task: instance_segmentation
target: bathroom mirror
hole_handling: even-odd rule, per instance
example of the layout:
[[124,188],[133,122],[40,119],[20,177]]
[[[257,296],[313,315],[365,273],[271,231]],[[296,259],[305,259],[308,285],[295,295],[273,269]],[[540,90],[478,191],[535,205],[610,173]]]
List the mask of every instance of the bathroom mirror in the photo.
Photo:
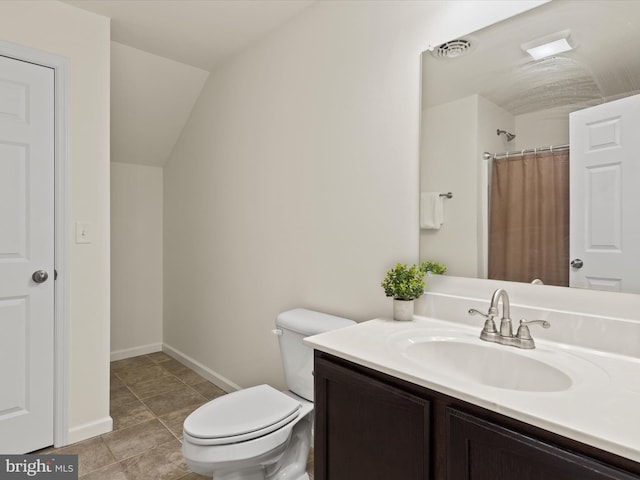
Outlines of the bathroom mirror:
[[[547,253],[565,251],[557,262],[567,278],[543,283],[639,293],[638,287],[624,287],[628,282],[595,281],[585,285],[573,284],[570,276],[579,269],[570,266],[576,234],[570,235],[570,223],[585,216],[581,203],[570,197],[569,177],[569,156],[579,149],[570,144],[570,114],[611,102],[629,100],[640,93],[640,2],[621,0],[582,1],[556,0],[481,30],[440,45],[431,46],[422,56],[422,109],[420,160],[421,219],[420,240],[420,259],[446,263],[449,275],[531,282],[548,273],[531,274],[529,267],[532,257],[539,256],[543,265],[552,263]],[[553,215],[566,217],[557,221],[565,226],[550,244],[531,247],[526,243],[530,237],[541,236],[538,226],[528,224],[517,203],[509,203],[506,210],[516,212],[517,233],[506,226],[496,227],[496,199],[491,197],[504,189],[493,176],[500,173],[497,159],[509,158],[509,162],[546,152],[548,164],[567,164],[555,189],[566,207],[552,205],[539,223],[549,224]],[[498,233],[523,243],[521,249],[510,261],[527,273],[521,278],[505,278],[488,259],[497,257]],[[535,59],[526,50],[548,43],[560,44],[564,50]],[[509,182],[511,190],[528,191],[533,183],[546,185],[550,182],[543,176],[532,182],[528,176]],[[604,197],[623,200],[617,208],[630,212],[640,206],[640,187],[635,200],[605,192]],[[634,264],[640,267],[640,242],[637,231],[631,239],[621,239],[626,252],[632,245],[636,248]],[[538,206],[551,195],[543,192],[524,201]],[[452,198],[441,197],[442,210],[433,209],[436,194],[452,192]],[[610,220],[601,227],[603,235],[621,227]],[[602,208],[600,216],[611,218]],[[608,253],[614,252],[618,246],[609,247]],[[555,215],[564,207],[567,213]],[[640,124],[635,130],[640,136]]]

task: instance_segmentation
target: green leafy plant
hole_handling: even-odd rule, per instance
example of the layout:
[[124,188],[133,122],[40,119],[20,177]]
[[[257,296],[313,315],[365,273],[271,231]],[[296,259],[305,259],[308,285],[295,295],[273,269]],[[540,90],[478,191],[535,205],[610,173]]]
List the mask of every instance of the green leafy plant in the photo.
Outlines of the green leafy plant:
[[426,273],[430,272],[433,274],[442,274],[446,273],[447,268],[445,265],[435,261],[430,260],[426,261],[422,261],[420,265],[420,269]]
[[395,267],[387,271],[384,279],[381,284],[384,289],[386,296],[399,300],[413,300],[421,296],[424,292],[426,284],[424,280],[425,270],[422,270],[421,266],[415,265],[409,267],[405,264],[398,263]]

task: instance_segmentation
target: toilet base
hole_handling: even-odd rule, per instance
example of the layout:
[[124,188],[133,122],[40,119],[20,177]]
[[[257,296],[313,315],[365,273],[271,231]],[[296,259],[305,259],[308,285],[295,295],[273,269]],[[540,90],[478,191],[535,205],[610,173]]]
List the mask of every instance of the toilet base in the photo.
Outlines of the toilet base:
[[[186,463],[193,472],[208,476],[213,475],[214,480],[309,480],[306,468],[311,443],[313,415],[309,410],[306,415],[297,422],[290,431],[287,441],[270,452],[265,453],[254,459],[256,463],[251,466],[251,460],[234,462],[211,463],[195,460],[193,456],[185,455]],[[185,445],[183,439],[183,453]]]
[[[215,475],[214,480],[265,480],[267,477],[264,476],[264,472],[262,470],[258,472],[248,472],[246,471],[241,473],[235,472],[230,472],[227,474],[219,474]],[[310,480],[309,476],[306,472],[298,477],[288,477],[287,480]]]
[[269,474],[268,469],[264,480],[309,480],[309,476],[306,472],[306,468],[309,454],[312,435],[312,417],[308,416],[296,424],[292,432],[289,446],[279,461],[275,464],[273,473]]
[[213,480],[265,480],[264,472],[264,468],[257,467],[254,471],[246,469],[241,472],[216,472]]

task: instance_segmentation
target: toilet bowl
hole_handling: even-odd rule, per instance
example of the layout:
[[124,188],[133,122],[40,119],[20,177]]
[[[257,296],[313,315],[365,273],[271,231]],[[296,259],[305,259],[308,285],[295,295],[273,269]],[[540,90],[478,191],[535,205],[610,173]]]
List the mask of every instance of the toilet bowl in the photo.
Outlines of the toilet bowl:
[[189,415],[184,422],[182,447],[183,455],[188,466],[193,472],[212,477],[216,480],[308,480],[306,466],[312,439],[313,415],[313,349],[302,342],[304,337],[355,324],[350,320],[304,309],[295,309],[280,314],[277,319],[275,332],[279,337],[279,342],[288,391],[280,391],[268,385],[261,385],[237,391],[215,399],[200,407]]
[[[223,396],[200,407],[185,419],[183,430],[183,454],[191,470],[202,475],[215,476],[215,480],[234,479],[285,479],[301,480],[306,479],[306,465],[310,444],[313,404],[308,401],[289,392],[281,392],[267,385],[260,385]],[[288,467],[288,476],[275,476],[285,462]]]

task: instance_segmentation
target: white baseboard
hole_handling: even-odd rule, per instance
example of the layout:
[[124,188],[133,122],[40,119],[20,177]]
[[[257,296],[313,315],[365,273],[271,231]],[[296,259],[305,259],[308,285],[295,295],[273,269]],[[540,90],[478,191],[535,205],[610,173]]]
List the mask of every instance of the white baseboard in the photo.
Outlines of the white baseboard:
[[[113,431],[113,419],[109,416],[102,419],[84,424],[70,429],[69,430],[66,437],[66,446],[75,443],[94,437]],[[60,447],[64,445],[55,445],[55,447]]]
[[146,354],[162,351],[163,347],[162,343],[156,343],[120,350],[112,351],[110,355],[110,361],[115,361]]
[[237,391],[242,389],[241,387],[223,376],[206,367],[199,362],[176,349],[164,343],[161,350],[169,355],[184,365],[188,367],[211,382],[227,392]]

